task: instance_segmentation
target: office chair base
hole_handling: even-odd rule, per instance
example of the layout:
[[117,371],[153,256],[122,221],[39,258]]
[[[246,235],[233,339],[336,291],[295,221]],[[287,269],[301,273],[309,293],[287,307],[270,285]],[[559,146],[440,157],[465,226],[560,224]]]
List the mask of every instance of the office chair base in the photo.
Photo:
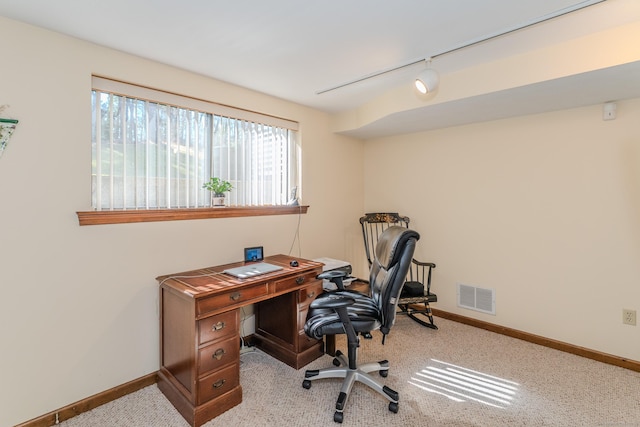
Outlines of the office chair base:
[[343,384],[336,403],[336,411],[334,414],[334,421],[340,423],[343,421],[343,411],[352,388],[356,382],[360,382],[366,385],[386,398],[389,402],[389,410],[394,413],[398,413],[398,408],[399,396],[398,392],[377,382],[369,373],[377,371],[383,377],[387,376],[389,367],[389,363],[385,360],[378,362],[364,364],[355,369],[348,368],[348,362],[341,352],[337,351],[333,363],[336,367],[317,370],[307,370],[305,373],[305,379],[303,382],[303,388],[308,389],[311,387],[311,381],[328,378],[344,378]]

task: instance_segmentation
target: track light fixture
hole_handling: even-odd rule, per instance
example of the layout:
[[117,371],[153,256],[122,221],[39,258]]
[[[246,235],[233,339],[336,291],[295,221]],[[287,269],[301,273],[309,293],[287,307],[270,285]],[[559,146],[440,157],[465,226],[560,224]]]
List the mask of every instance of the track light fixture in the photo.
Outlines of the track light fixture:
[[439,81],[439,76],[436,70],[432,69],[430,66],[430,60],[426,60],[428,68],[421,72],[415,80],[414,84],[417,91],[422,94],[426,94],[434,91],[438,87]]

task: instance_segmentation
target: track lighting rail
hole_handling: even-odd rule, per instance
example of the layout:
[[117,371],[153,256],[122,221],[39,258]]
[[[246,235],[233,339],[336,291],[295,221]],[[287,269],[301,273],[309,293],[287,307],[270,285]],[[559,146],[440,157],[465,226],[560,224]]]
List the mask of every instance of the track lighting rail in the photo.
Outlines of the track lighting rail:
[[516,26],[466,42],[460,45],[447,50],[436,53],[421,59],[415,60],[387,69],[372,73],[356,79],[325,89],[315,92],[319,95],[361,82],[373,78],[415,65],[422,62],[431,60],[441,56],[455,52],[465,48],[474,46],[518,31],[553,19],[588,7],[608,0],[586,0],[575,4]]

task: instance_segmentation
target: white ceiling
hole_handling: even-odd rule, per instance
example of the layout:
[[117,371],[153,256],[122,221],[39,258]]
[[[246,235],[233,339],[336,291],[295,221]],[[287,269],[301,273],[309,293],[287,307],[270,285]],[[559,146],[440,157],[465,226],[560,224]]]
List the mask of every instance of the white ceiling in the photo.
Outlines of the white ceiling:
[[[292,0],[116,0],[104,1],[82,0],[0,0],[0,15],[171,65],[332,113],[356,109],[398,86],[409,84],[424,65],[416,64],[322,94],[317,92],[402,65],[411,63],[505,31],[578,4],[590,4],[593,0],[333,0],[314,1]],[[640,67],[633,65],[580,75],[553,82],[543,91],[534,85],[509,91],[396,113],[351,133],[365,138],[548,110],[550,106],[567,108],[574,106],[640,96]],[[640,0],[607,0],[560,17],[434,59],[433,65],[442,75],[631,22],[640,21]],[[610,81],[611,73],[616,74],[615,84],[601,84],[597,82]],[[574,101],[570,101],[578,88],[581,92]],[[491,102],[492,108],[476,107]],[[594,90],[584,94],[585,86]]]

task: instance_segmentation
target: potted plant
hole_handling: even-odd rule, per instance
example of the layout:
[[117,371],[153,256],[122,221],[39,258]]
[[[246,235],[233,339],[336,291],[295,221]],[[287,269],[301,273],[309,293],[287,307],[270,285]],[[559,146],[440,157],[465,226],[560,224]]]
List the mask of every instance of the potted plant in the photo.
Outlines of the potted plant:
[[229,181],[223,180],[217,177],[211,177],[209,181],[204,183],[202,187],[210,191],[211,191],[212,201],[212,206],[225,206],[225,193],[229,191],[233,188],[232,184]]
[[[19,120],[8,119],[4,119],[0,118],[0,156],[1,156],[8,143],[10,138],[14,131]],[[2,111],[2,107],[0,107],[0,111]]]

